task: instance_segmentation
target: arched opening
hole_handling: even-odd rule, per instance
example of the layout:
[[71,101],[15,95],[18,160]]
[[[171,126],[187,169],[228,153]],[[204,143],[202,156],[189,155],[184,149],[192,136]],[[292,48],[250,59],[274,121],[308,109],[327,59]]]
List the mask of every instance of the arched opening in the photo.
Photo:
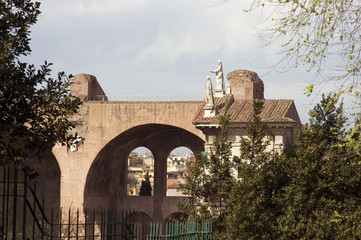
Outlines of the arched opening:
[[128,223],[133,223],[129,227],[133,229],[129,229],[138,237],[146,237],[148,234],[149,226],[152,221],[152,220],[146,213],[137,211],[132,213],[127,216],[126,221]]
[[56,218],[59,214],[60,206],[60,179],[61,173],[59,165],[53,153],[49,151],[49,152],[44,153],[43,159],[39,161],[38,157],[34,156],[31,153],[25,162],[39,174],[36,178],[30,180],[29,184],[33,189],[38,200],[43,201],[44,210],[47,216],[50,217],[52,210]]
[[[89,170],[86,181],[84,192],[84,209],[96,209],[100,208],[109,209],[114,209],[119,212],[122,209],[134,209],[132,210],[148,213],[156,221],[163,221],[164,215],[171,208],[176,208],[176,200],[168,201],[164,198],[166,194],[167,164],[167,158],[172,150],[180,146],[184,146],[196,153],[200,152],[204,150],[204,142],[202,139],[190,132],[178,127],[160,124],[144,124],[132,128],[120,134],[103,147],[94,160]],[[152,196],[146,197],[138,197],[128,195],[127,187],[128,173],[128,157],[132,151],[140,146],[145,147],[152,152],[154,159],[154,183],[152,191]]]
[[128,171],[127,188],[127,192],[128,196],[152,196],[152,190],[154,187],[154,157],[152,153],[148,148],[144,147],[138,147],[132,151],[128,156]]
[[166,184],[167,188],[166,196],[184,196],[179,188],[179,184],[184,182],[184,178],[187,173],[187,167],[190,162],[195,162],[195,156],[193,152],[189,148],[185,147],[178,147],[173,149],[169,155],[167,159],[167,180]]

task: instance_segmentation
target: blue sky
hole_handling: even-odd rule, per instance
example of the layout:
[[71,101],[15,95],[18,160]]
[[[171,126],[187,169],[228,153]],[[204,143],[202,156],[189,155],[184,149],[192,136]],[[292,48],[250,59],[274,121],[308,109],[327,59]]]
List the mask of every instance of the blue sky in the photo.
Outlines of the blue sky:
[[52,68],[54,72],[63,71],[73,74],[86,73],[94,75],[110,99],[118,98],[122,99],[126,96],[172,96],[179,98],[202,99],[206,76],[210,75],[215,85],[215,76],[208,71],[216,68],[218,58],[222,61],[225,74],[237,69],[245,69],[257,72],[265,84],[265,98],[270,99],[294,99],[302,122],[305,123],[308,119],[307,111],[314,100],[303,95],[304,89],[313,79],[313,74],[307,74],[301,69],[293,69],[284,73],[274,71],[270,73],[267,67],[276,62],[279,56],[277,46],[264,48],[264,42],[257,34],[256,28],[261,20],[258,12],[246,13],[241,10],[249,6],[247,1],[231,1],[226,4],[216,4],[211,0],[186,0],[180,1],[158,0],[49,0],[42,2],[40,16],[36,25],[31,28],[31,44],[32,52],[26,61],[38,65],[46,60],[54,64]]

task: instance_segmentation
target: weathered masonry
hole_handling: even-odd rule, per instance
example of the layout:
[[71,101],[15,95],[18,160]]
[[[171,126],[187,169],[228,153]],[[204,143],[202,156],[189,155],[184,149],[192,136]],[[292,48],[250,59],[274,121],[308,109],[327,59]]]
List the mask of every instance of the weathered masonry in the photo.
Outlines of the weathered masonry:
[[[53,190],[52,201],[54,206],[60,206],[64,208],[94,209],[98,210],[110,208],[120,211],[124,209],[133,209],[146,219],[156,221],[163,221],[171,215],[177,213],[176,203],[182,201],[182,197],[166,197],[166,164],[169,153],[175,148],[181,146],[187,147],[195,153],[209,149],[219,129],[218,118],[227,108],[231,116],[230,132],[229,139],[234,142],[232,151],[236,155],[239,148],[238,140],[246,134],[245,127],[252,117],[252,99],[263,99],[263,83],[256,73],[244,70],[238,70],[228,74],[229,82],[226,93],[219,87],[214,97],[212,90],[207,97],[212,97],[213,106],[204,101],[168,101],[156,102],[108,101],[107,97],[94,76],[83,74],[78,75],[72,80],[71,93],[84,101],[79,114],[72,119],[76,124],[75,130],[80,137],[70,149],[59,145],[54,148],[49,161],[43,161],[40,173],[48,172],[41,178],[51,184]],[[275,147],[281,145],[288,141],[295,141],[296,133],[301,124],[293,100],[265,100],[265,107],[261,115],[262,119],[269,126],[267,134]],[[153,196],[128,196],[126,188],[127,180],[127,158],[131,151],[140,146],[147,147],[152,153],[154,157],[154,181]]]

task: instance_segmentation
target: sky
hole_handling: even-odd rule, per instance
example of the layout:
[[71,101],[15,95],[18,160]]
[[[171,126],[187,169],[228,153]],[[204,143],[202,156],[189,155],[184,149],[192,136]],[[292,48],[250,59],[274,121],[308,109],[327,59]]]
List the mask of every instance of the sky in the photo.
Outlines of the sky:
[[27,62],[39,65],[47,61],[53,63],[52,69],[54,73],[61,71],[75,75],[81,73],[91,74],[95,76],[110,100],[124,100],[137,97],[141,100],[158,96],[171,100],[203,100],[206,76],[210,75],[215,86],[215,75],[209,71],[216,68],[218,59],[222,60],[224,76],[233,70],[245,69],[257,72],[264,82],[266,99],[294,99],[302,123],[308,122],[308,113],[315,99],[307,98],[302,92],[313,79],[313,75],[297,68],[286,72],[269,72],[269,67],[276,62],[280,51],[277,46],[265,47],[265,41],[256,33],[261,17],[259,12],[244,13],[243,9],[249,8],[249,2],[244,0],[234,0],[222,5],[210,0],[184,0],[180,1],[158,0],[48,0],[42,2],[40,10],[42,11],[37,23],[31,28],[31,55],[27,57]]

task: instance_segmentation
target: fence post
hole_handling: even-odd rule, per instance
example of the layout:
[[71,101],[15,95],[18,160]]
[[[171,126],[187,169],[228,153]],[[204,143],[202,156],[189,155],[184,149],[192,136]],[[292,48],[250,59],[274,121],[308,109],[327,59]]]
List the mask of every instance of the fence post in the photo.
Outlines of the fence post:
[[78,240],[79,230],[79,209],[78,207],[76,214],[76,240]]
[[12,235],[12,239],[15,240],[16,240],[16,230],[17,216],[16,218],[17,212],[17,192],[18,170],[15,166],[14,171],[14,180],[13,203],[13,218]]
[[62,236],[62,224],[63,226],[62,219],[62,213],[63,215],[62,207],[59,212],[59,236],[61,240]]
[[3,181],[2,185],[3,189],[2,194],[2,219],[1,223],[2,225],[0,227],[1,227],[0,231],[0,235],[3,239],[5,232],[5,228],[4,230],[5,226],[4,227],[5,219],[5,185],[6,187],[5,180],[5,176],[6,178],[5,172],[5,168],[4,166],[3,173]]
[[6,233],[6,237],[5,238],[9,237],[8,236],[9,222],[9,207],[10,191],[10,169],[8,166],[7,171],[8,169],[7,174],[8,172],[7,177],[7,182],[6,199],[6,225],[5,230],[4,232]]
[[109,208],[108,210],[108,214],[107,214],[108,216],[107,221],[106,225],[107,224],[106,234],[107,238],[105,239],[110,240],[112,239],[112,212]]
[[54,239],[53,238],[53,232],[54,218],[54,209],[52,209],[51,214],[51,224],[50,229],[51,227],[50,232],[50,240]]
[[24,191],[23,208],[23,230],[22,235],[23,233],[22,239],[25,240],[26,236],[26,209],[27,193],[27,186],[28,182],[27,181],[27,177],[28,177],[26,173],[24,171],[23,175],[24,179]]
[[71,232],[71,208],[69,208],[68,213],[68,230],[67,228],[68,232],[67,235],[68,233],[68,240],[70,240]]

